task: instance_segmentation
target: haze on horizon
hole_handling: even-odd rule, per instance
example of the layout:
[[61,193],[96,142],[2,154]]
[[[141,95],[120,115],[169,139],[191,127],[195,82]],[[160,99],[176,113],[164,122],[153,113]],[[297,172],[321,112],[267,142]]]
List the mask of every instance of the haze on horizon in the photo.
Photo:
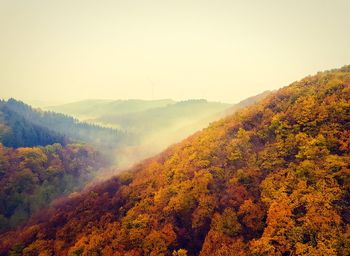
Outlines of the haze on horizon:
[[31,0],[0,0],[0,97],[57,102],[68,102],[92,98],[121,99],[137,98],[142,99],[152,99],[171,98],[177,100],[197,98],[233,103],[266,90],[276,89],[317,71],[340,67],[350,62],[350,30],[350,1],[345,0],[321,1],[312,0],[306,1],[231,1],[227,0],[215,1],[200,0],[107,1],[79,0],[75,1]]

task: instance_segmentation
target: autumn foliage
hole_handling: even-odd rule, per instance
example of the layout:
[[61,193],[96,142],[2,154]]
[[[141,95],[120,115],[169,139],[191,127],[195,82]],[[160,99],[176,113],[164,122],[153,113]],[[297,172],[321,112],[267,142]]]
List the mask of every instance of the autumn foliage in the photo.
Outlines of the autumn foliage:
[[17,226],[22,223],[42,208],[47,206],[52,200],[58,197],[69,193],[77,189],[90,180],[100,167],[102,167],[104,162],[100,154],[90,146],[86,145],[72,144],[64,146],[57,144],[49,145],[45,147],[26,147],[14,149],[5,147],[0,144],[0,233]]
[[350,249],[350,79],[350,66],[339,69],[320,73],[292,84],[272,94],[259,103],[236,114],[213,124],[208,128],[173,146],[159,156],[141,163],[132,170],[52,207],[40,217],[33,219],[21,230],[7,233],[1,237],[1,248],[4,256],[8,251],[13,255],[168,255],[180,256],[190,255],[213,256],[238,255],[350,255]]

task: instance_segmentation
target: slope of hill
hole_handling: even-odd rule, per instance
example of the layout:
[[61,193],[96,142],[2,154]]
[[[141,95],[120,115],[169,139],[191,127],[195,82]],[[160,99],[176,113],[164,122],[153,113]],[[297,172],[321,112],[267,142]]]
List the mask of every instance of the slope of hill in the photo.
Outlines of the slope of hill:
[[174,103],[175,102],[169,99],[165,99],[163,100],[87,100],[65,104],[61,105],[45,107],[45,109],[66,114],[71,115],[82,120],[90,119],[94,119],[104,115],[115,115],[132,113],[136,112],[143,111],[154,108],[163,107]]
[[4,145],[8,147],[34,146],[39,145],[46,145],[55,143],[66,144],[66,138],[62,135],[55,132],[51,131],[45,127],[34,124],[7,106],[6,102],[0,101],[0,142]]
[[0,232],[15,227],[23,222],[30,216],[51,202],[55,198],[69,193],[75,191],[91,179],[98,169],[102,167],[104,163],[99,153],[90,146],[84,145],[70,144],[62,147],[60,144],[55,144],[44,147],[20,148],[15,149],[3,147],[0,143]]
[[318,73],[273,93],[260,103],[213,124],[208,128],[173,146],[160,155],[141,163],[129,172],[114,178],[72,198],[67,199],[33,219],[22,229],[16,232],[10,232],[0,237],[2,254],[9,252],[15,255],[105,255],[257,255],[350,255],[350,249],[350,84],[350,65],[341,69]]
[[259,102],[261,100],[273,92],[269,91],[265,91],[263,92],[258,94],[247,98],[243,100],[236,104],[235,104],[226,111],[225,114],[229,115],[239,110],[252,105]]
[[268,95],[271,94],[271,91],[266,91],[264,92],[247,98],[237,103],[232,105],[228,108],[225,108],[225,109],[210,115],[208,115],[201,119],[196,120],[192,123],[177,129],[173,131],[174,136],[176,136],[181,139],[185,138],[184,137],[183,134],[192,134],[197,131],[199,131],[204,128],[208,126],[211,123],[215,121],[233,114],[238,111],[244,108],[252,105],[259,102],[260,101]]
[[118,130],[80,122],[76,119],[62,114],[35,109],[24,103],[10,98],[9,101],[0,101],[0,116],[2,140],[4,145],[16,147],[23,146],[46,145],[54,143],[59,143],[63,144],[67,141],[91,143],[101,146],[108,146],[112,147],[126,140],[127,134]]

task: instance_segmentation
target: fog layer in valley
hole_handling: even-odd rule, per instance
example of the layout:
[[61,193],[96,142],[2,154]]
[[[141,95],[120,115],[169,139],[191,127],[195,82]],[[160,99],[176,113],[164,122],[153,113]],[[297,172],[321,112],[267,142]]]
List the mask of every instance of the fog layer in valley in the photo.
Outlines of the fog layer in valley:
[[132,140],[120,147],[115,148],[113,154],[108,154],[114,166],[108,170],[108,174],[115,174],[130,167],[143,159],[150,157],[161,152],[169,146],[182,140],[194,133],[206,127],[212,122],[233,113],[238,110],[254,103],[268,94],[269,92],[262,93],[243,100],[236,104],[228,104],[217,102],[209,102],[205,100],[192,100],[176,102],[168,99],[151,101],[143,100],[89,100],[54,106],[45,107],[44,109],[60,112],[71,115],[80,120],[99,125],[118,129],[127,134]]

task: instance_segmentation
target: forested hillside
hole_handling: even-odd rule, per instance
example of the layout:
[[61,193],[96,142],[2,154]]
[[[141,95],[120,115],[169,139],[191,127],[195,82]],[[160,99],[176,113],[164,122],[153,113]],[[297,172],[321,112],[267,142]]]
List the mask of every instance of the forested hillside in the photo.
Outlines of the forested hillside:
[[0,142],[4,145],[10,147],[32,146],[41,145],[46,145],[50,144],[57,143],[65,144],[67,139],[61,134],[51,131],[44,127],[34,124],[7,106],[6,102],[0,101]]
[[0,237],[2,256],[9,252],[14,255],[178,255],[220,256],[225,255],[343,255],[350,255],[350,65],[339,69],[320,73],[305,78],[273,93],[262,101],[214,124],[161,154],[140,164],[133,169],[85,192],[61,202],[31,221],[22,230],[6,233]]
[[9,101],[0,101],[0,138],[2,143],[7,146],[16,147],[25,146],[46,145],[54,143],[78,142],[91,143],[99,146],[110,147],[114,147],[123,142],[127,141],[131,142],[133,139],[128,137],[127,133],[118,130],[80,122],[76,119],[62,114],[35,109],[24,103],[10,98]]
[[[10,228],[16,227],[24,222],[32,215],[58,197],[78,190],[91,180],[99,173],[99,169],[107,165],[107,156],[111,155],[116,158],[113,150],[125,143],[126,134],[115,130],[79,122],[75,119],[61,114],[41,111],[14,99],[10,99],[6,101],[0,101],[0,233]],[[93,147],[102,149],[103,157]],[[83,144],[68,144],[70,143],[85,143]]]
[[63,147],[59,144],[55,144],[44,147],[20,148],[15,149],[3,147],[0,143],[0,232],[15,227],[19,224],[23,223],[27,218],[49,204],[53,199],[77,190],[94,176],[104,163],[100,154],[90,146],[85,145],[71,144]]

